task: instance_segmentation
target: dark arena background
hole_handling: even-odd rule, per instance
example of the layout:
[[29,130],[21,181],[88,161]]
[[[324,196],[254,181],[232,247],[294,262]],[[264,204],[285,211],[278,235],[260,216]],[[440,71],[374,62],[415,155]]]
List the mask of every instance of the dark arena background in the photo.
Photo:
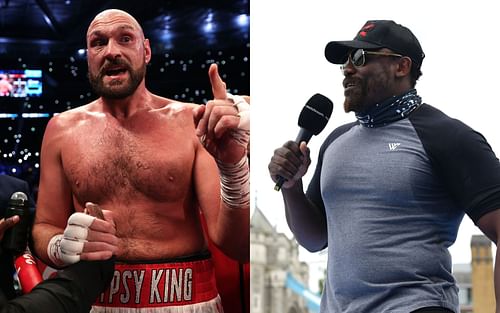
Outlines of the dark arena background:
[[[105,9],[114,8],[125,10],[138,20],[151,44],[153,55],[147,70],[146,83],[149,90],[156,94],[181,101],[201,104],[213,98],[208,76],[208,68],[211,63],[217,63],[222,77],[226,81],[229,93],[249,95],[249,0],[219,1],[172,1],[148,0],[136,1],[110,0],[0,0],[0,173],[18,177],[27,181],[36,195],[40,166],[40,149],[44,130],[49,119],[60,112],[86,104],[97,98],[91,89],[87,79],[87,70],[85,36],[88,25],[96,14]],[[9,81],[12,87],[9,91],[2,91],[2,80]]]

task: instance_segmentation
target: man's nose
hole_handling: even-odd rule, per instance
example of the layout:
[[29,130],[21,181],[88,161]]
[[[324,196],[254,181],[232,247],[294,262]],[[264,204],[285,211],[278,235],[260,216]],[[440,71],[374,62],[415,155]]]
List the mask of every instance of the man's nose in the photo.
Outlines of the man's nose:
[[344,76],[349,76],[348,75],[353,73],[357,70],[356,69],[351,60],[349,58],[340,68]]
[[108,58],[113,58],[113,59],[119,56],[121,56],[121,52],[119,44],[115,41],[113,40],[109,40],[106,46],[105,51],[105,57]]

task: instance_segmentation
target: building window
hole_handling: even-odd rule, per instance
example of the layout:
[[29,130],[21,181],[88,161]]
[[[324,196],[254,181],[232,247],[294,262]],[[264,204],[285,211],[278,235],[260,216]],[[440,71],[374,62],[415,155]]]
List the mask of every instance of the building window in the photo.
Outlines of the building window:
[[471,305],[472,303],[472,289],[471,287],[463,288],[463,287],[459,289],[459,295],[458,293],[459,299],[459,304],[462,305]]

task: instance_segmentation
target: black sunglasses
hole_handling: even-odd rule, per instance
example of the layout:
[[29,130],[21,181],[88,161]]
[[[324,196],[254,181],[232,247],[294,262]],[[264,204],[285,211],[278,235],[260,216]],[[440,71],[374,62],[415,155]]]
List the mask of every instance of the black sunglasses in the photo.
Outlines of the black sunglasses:
[[362,67],[365,65],[366,61],[366,55],[390,56],[395,57],[403,57],[405,56],[399,54],[386,52],[368,51],[367,51],[363,49],[357,49],[350,52],[346,61],[342,66],[341,64],[341,70],[345,70],[343,69],[348,66],[349,62],[350,62],[357,68]]

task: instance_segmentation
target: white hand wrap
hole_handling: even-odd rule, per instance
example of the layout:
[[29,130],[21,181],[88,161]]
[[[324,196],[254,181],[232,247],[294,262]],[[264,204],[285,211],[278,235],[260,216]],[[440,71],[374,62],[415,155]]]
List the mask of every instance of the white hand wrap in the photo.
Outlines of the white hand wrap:
[[238,126],[238,128],[242,130],[249,131],[250,129],[250,104],[245,101],[244,97],[227,93],[227,99],[229,99],[233,101],[235,107],[237,108],[240,119]]
[[66,266],[80,261],[80,255],[83,251],[84,243],[87,242],[88,230],[95,219],[95,217],[82,213],[78,212],[73,214],[69,217],[66,229],[64,230],[64,234],[59,234],[52,237],[47,248],[47,253],[51,261],[58,266]]
[[241,146],[247,147],[250,139],[250,116],[249,105],[242,96],[233,95],[227,92],[227,99],[231,100],[234,104],[234,107],[238,110],[238,114],[237,114],[240,118],[239,123],[236,129],[232,130],[230,134]]
[[246,156],[235,164],[228,164],[218,161],[217,162],[220,174],[221,192],[221,197],[228,207],[235,209],[245,207],[250,205],[250,187],[249,180],[250,176],[248,160]]

